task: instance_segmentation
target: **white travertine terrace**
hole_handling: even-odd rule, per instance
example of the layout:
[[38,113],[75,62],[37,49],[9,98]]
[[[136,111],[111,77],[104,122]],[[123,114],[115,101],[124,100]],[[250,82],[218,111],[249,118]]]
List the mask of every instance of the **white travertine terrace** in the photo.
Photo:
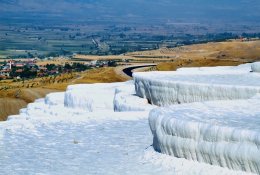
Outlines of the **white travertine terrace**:
[[260,62],[254,62],[256,63],[252,63],[251,68],[253,73],[254,72],[260,72]]
[[239,68],[235,69],[232,67],[222,68],[224,67],[219,67],[215,68],[211,71],[206,71],[207,69],[210,70],[209,68],[200,69],[196,68],[192,69],[183,69],[179,71],[175,72],[156,72],[134,73],[134,75],[136,94],[141,97],[148,99],[152,104],[160,106],[168,106],[174,104],[197,102],[204,101],[223,100],[246,99],[250,98],[254,96],[260,92],[260,73],[249,72],[250,64],[245,65],[247,66],[241,66],[241,71]]
[[151,111],[149,118],[150,127],[154,136],[153,145],[156,150],[162,153],[185,159],[197,161],[229,168],[229,169],[240,170],[260,174],[260,107],[260,100],[250,100],[218,101],[211,102],[184,104],[182,105],[176,105],[166,108],[158,108]]
[[260,74],[258,73],[259,63],[254,63],[231,67],[197,68],[183,68],[174,72],[155,72],[135,73],[134,75],[136,94],[141,97],[145,98],[153,104],[160,106],[165,106],[165,108],[156,108],[151,111],[149,117],[149,124],[154,137],[153,140],[153,146],[156,151],[176,157],[210,164],[237,170],[260,174],[260,105],[260,100],[259,96],[260,88]]

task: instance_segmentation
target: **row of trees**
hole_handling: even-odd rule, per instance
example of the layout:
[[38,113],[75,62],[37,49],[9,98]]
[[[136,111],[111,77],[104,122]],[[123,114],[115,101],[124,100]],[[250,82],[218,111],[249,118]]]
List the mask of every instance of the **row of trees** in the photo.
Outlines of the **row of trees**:
[[35,65],[31,67],[26,65],[21,68],[20,68],[13,66],[11,71],[10,73],[10,78],[19,77],[23,79],[30,79],[35,78],[38,76],[46,76],[53,75],[70,72],[79,72],[84,71],[91,68],[90,67],[90,66],[79,63],[75,63],[71,64],[67,63],[63,66],[62,65],[48,64],[45,66],[47,70],[43,69],[38,69],[40,68],[36,65]]
[[65,63],[65,65],[64,66],[53,64],[48,64],[44,67],[46,67],[48,71],[55,70],[56,70],[60,73],[65,72],[71,72],[71,71],[75,72],[79,72],[84,71],[91,68],[90,67],[90,66],[84,64],[78,63],[68,64],[70,63]]
[[[12,67],[12,69],[10,73],[10,77],[18,77],[18,76],[22,78],[35,78],[37,76],[37,72],[38,66],[33,67],[33,68],[25,66],[21,69],[16,67]],[[17,70],[21,70],[21,73],[20,71],[18,72]]]

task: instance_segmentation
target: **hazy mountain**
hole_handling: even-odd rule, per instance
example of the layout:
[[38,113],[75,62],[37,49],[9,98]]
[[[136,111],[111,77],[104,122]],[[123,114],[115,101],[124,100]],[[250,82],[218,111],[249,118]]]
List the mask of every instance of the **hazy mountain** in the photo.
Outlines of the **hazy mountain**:
[[215,22],[238,22],[242,23],[249,22],[260,23],[260,1],[258,0],[132,0],[130,1],[124,0],[46,0],[0,0],[0,20],[5,21],[33,19],[41,21],[61,20],[62,21],[88,21],[131,22],[160,22],[164,23],[169,22]]

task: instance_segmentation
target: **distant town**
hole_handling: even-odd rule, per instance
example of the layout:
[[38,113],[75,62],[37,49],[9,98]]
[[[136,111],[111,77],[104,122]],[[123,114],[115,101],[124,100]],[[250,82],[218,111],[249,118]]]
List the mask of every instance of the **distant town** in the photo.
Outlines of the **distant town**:
[[[27,58],[25,59],[6,59],[5,61],[1,62],[0,63],[0,80],[7,79],[14,79],[18,80],[25,79],[29,79],[39,77],[44,77],[53,75],[57,75],[65,73],[79,72],[94,68],[101,67],[114,67],[117,65],[116,61],[109,60],[107,61],[102,61],[98,60],[98,61],[85,62],[79,63],[81,62],[69,62],[70,58],[61,58],[64,59],[64,63],[60,64],[47,63],[42,65],[38,64],[43,62],[41,59],[37,58]],[[50,60],[54,60],[57,58],[51,57],[47,59]]]

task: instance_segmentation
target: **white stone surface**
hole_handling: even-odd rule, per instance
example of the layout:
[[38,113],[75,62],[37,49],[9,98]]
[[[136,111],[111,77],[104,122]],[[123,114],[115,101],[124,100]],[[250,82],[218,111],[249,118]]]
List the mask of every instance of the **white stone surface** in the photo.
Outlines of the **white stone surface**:
[[251,68],[253,72],[258,72],[259,74],[260,70],[260,62],[254,62],[256,63],[252,63]]
[[153,143],[154,148],[159,152],[177,157],[220,166],[229,168],[230,169],[247,171],[259,174],[260,172],[260,107],[260,100],[251,99],[249,100],[220,101],[211,102],[176,105],[166,108],[159,108],[155,109],[150,112],[149,121],[151,130],[154,136]]
[[118,112],[129,111],[149,111],[158,106],[153,106],[148,103],[147,99],[141,98],[137,96],[135,92],[135,88],[133,84],[132,85],[128,85],[116,88],[115,92],[114,101],[114,110]]
[[45,100],[45,104],[52,105],[54,105],[63,104],[64,100],[64,92],[60,92],[56,93],[53,93],[46,95],[45,99],[43,100]]
[[195,68],[191,69],[187,68],[176,72],[156,72],[134,73],[134,77],[136,93],[140,97],[148,99],[152,104],[160,106],[168,106],[172,104],[185,103],[198,102],[203,101],[222,100],[245,99],[251,98],[260,92],[260,75],[256,73],[249,72],[251,64],[247,64],[239,67],[242,69],[237,68],[225,67],[217,67],[210,71],[206,71],[211,69],[210,68],[198,69]]
[[[113,111],[114,109],[113,102],[115,89],[122,84],[118,83],[114,83],[110,84],[99,83],[99,84],[78,85],[69,86],[66,92],[65,93],[64,105],[67,107],[71,108],[75,108],[92,112],[100,110],[109,110]],[[124,84],[128,84],[130,82],[125,82],[127,83],[123,83]],[[79,88],[76,87],[79,86]]]

